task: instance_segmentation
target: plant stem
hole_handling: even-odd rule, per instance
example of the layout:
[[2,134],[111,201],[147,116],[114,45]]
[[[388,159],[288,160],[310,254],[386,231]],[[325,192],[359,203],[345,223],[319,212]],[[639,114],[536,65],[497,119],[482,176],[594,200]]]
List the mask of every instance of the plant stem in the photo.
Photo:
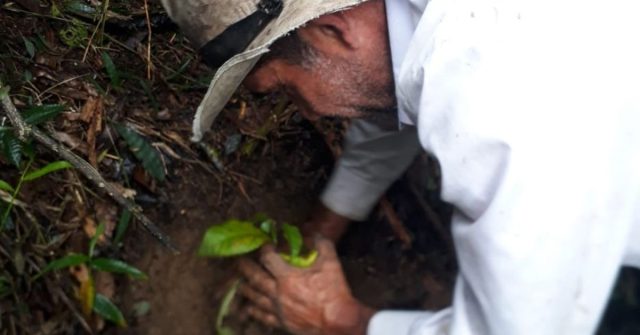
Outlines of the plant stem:
[[28,162],[26,166],[23,170],[21,176],[17,185],[15,188],[7,207],[3,214],[2,220],[0,223],[0,232],[4,231],[5,226],[8,218],[13,207],[15,199],[19,193],[21,188],[24,181],[24,178],[31,165],[34,159],[32,156]]

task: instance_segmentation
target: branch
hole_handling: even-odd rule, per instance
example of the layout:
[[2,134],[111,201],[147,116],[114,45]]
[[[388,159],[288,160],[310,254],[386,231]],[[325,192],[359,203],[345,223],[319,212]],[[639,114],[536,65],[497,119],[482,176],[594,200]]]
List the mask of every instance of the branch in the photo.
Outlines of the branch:
[[[129,199],[125,198],[121,191],[105,180],[97,170],[82,158],[72,152],[63,145],[50,138],[47,134],[34,127],[30,127],[24,120],[7,94],[1,94],[0,98],[2,106],[10,121],[17,131],[17,135],[21,141],[25,141],[31,136],[38,142],[56,154],[69,162],[98,188],[105,191],[112,199],[132,213],[135,217],[144,227],[147,231],[163,245],[175,253],[180,253],[177,249],[171,242],[168,236],[163,233],[148,217],[143,214],[142,208]],[[0,94],[3,90],[3,84],[0,80]]]

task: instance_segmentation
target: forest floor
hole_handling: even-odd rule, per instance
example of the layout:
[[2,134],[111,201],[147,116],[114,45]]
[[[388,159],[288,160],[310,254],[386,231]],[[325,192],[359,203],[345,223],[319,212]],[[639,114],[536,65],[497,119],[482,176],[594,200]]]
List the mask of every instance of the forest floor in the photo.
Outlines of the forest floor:
[[[215,334],[216,317],[222,298],[237,275],[232,261],[205,259],[195,255],[206,228],[230,218],[246,219],[263,212],[279,222],[300,223],[307,219],[340,151],[340,138],[346,123],[338,119],[311,123],[301,118],[286,98],[278,94],[256,97],[239,90],[199,147],[189,142],[192,116],[213,74],[200,61],[185,39],[167,22],[157,1],[146,1],[20,0],[0,2],[0,81],[11,89],[6,93],[22,115],[55,140],[91,164],[119,193],[136,202],[181,252],[175,254],[152,237],[130,213],[86,179],[78,169],[52,163],[63,160],[58,154],[32,139],[22,143],[15,138],[12,123],[0,113],[0,334]],[[366,222],[354,223],[337,248],[355,296],[376,308],[437,309],[449,304],[457,267],[446,230],[450,209],[437,199],[437,167],[433,160],[423,155],[386,195],[389,205],[379,206]],[[624,271],[601,334],[640,334],[639,294],[635,271]],[[86,260],[44,273],[44,269],[69,255],[87,254],[94,239],[97,244],[91,257],[123,261],[144,272],[146,279],[112,273]],[[245,318],[239,298],[226,321],[239,334],[280,334]],[[91,308],[96,293],[112,302],[123,313],[120,327]],[[133,140],[122,128],[138,134]],[[403,229],[411,238],[410,244],[403,236]],[[44,172],[30,180],[33,172]]]

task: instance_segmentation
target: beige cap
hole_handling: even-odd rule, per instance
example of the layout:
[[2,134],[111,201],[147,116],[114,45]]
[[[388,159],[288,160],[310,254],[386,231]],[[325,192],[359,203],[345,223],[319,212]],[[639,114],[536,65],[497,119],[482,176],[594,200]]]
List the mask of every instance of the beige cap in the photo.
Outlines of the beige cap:
[[221,64],[211,82],[207,93],[197,110],[193,125],[193,141],[200,141],[215,119],[241,83],[262,56],[269,51],[268,47],[276,40],[303,25],[307,22],[325,14],[340,11],[359,4],[367,0],[161,0],[170,17],[177,23],[189,39],[199,48],[203,48],[224,34],[229,35],[228,31],[238,28],[238,23],[252,16],[256,18],[256,12],[263,11],[261,19],[271,16],[268,20],[264,20],[265,26],[255,31],[260,33],[248,42],[248,46],[232,55]]

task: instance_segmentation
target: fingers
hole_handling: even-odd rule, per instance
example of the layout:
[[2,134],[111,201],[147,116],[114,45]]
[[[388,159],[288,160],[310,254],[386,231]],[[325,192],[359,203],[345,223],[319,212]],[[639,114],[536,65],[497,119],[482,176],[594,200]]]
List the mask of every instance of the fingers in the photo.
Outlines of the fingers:
[[323,237],[317,234],[314,240],[315,248],[319,252],[319,257],[324,258],[337,258],[337,255],[334,244],[330,240]]
[[282,327],[276,315],[272,314],[254,306],[247,307],[247,312],[250,316],[268,326],[275,328]]
[[269,297],[248,285],[241,285],[239,289],[240,293],[252,303],[258,307],[263,310],[272,311],[275,307],[273,301]]
[[238,260],[238,269],[247,280],[249,283],[249,285],[258,290],[268,297],[275,297],[277,292],[276,282],[273,277],[272,277],[257,264],[251,260],[242,258]]
[[291,272],[292,267],[285,262],[281,256],[277,253],[272,245],[268,245],[263,247],[261,251],[261,262],[268,271],[275,277],[280,277],[287,274]]

